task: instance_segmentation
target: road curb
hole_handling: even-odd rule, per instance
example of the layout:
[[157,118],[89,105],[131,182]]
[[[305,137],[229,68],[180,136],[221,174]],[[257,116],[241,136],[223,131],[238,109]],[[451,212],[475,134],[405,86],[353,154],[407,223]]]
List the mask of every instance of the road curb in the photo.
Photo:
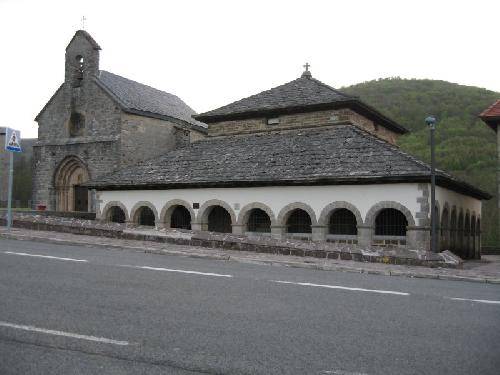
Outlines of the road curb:
[[180,251],[174,251],[144,247],[98,243],[90,243],[83,241],[79,241],[41,237],[30,235],[7,233],[0,233],[0,238],[16,240],[31,240],[46,243],[91,246],[103,248],[109,248],[122,250],[126,249],[138,252],[162,255],[181,256],[190,258],[205,259],[228,261],[233,261],[241,263],[266,265],[273,266],[281,266],[293,268],[313,269],[323,271],[333,271],[388,276],[396,276],[412,278],[416,278],[451,281],[462,281],[479,283],[500,284],[500,278],[475,277],[471,276],[451,275],[442,274],[422,273],[411,271],[366,269],[359,267],[351,267],[343,265],[329,265],[310,262],[300,262],[284,260],[271,260],[252,258],[246,258],[228,255],[191,253]]

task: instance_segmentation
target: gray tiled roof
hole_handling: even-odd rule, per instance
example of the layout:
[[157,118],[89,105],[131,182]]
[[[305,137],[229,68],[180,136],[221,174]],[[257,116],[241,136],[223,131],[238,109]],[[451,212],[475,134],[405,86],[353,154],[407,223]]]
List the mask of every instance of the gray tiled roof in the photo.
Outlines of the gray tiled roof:
[[198,115],[201,117],[216,116],[232,114],[292,107],[300,107],[310,105],[336,102],[354,99],[355,98],[345,94],[313,78],[308,78],[304,76],[287,83],[240,100],[211,111]]
[[208,123],[241,118],[247,118],[285,113],[294,113],[331,108],[350,108],[386,127],[398,133],[408,133],[407,129],[388,118],[356,97],[345,94],[313,78],[309,72],[305,72],[301,77],[292,81],[213,110],[194,116],[198,120]]
[[185,103],[177,96],[131,80],[109,72],[100,70],[97,82],[117,100],[125,111],[146,115],[151,114],[169,118],[177,119],[197,127],[206,128],[205,124],[194,119],[191,117],[197,113]]
[[[249,186],[264,185],[360,183],[429,181],[429,166],[415,158],[403,152],[397,147],[379,139],[352,125],[339,125],[322,129],[296,130],[285,133],[266,133],[201,140],[187,147],[169,152],[159,157],[91,181],[88,185],[103,189],[172,188],[195,187]],[[438,183],[458,191],[465,191],[467,194],[485,198],[487,194],[440,171]]]

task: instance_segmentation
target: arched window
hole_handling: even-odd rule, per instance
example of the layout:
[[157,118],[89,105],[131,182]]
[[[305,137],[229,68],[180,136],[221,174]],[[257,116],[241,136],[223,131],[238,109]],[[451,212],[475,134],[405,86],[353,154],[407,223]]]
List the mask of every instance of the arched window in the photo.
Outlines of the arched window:
[[462,257],[463,256],[464,242],[464,216],[462,212],[461,211],[458,217],[457,232],[457,244],[456,248],[457,254],[458,255]]
[[70,117],[69,126],[69,136],[72,137],[82,136],[84,131],[85,123],[85,118],[83,114],[77,112],[73,112]]
[[475,216],[472,216],[471,221],[471,248],[472,256],[475,257],[476,253],[476,229],[476,220]]
[[375,220],[375,235],[386,236],[406,236],[406,229],[408,225],[407,219],[403,213],[396,209],[391,208],[387,208],[381,210],[378,214]]
[[465,217],[464,228],[464,244],[463,246],[464,250],[463,252],[465,257],[470,258],[471,258],[471,251],[470,230],[470,218],[469,213],[466,213]]
[[449,213],[448,208],[445,207],[442,214],[441,223],[441,229],[440,233],[441,243],[441,250],[445,250],[449,248],[449,239],[448,241],[449,235]]
[[155,217],[154,213],[150,208],[146,206],[143,206],[139,208],[137,215],[137,224],[144,226],[155,226]]
[[290,214],[286,222],[287,233],[312,233],[311,220],[309,214],[305,211],[301,209],[294,209]]
[[220,206],[214,206],[211,210],[208,216],[208,230],[213,232],[228,233],[232,233],[231,216],[227,210]]
[[269,215],[265,211],[261,209],[256,208],[251,210],[249,216],[247,226],[249,232],[253,232],[270,233],[271,231],[271,221]]
[[336,210],[331,214],[329,222],[329,229],[328,233],[338,235],[357,235],[357,223],[355,215],[349,210],[344,208],[341,208]]
[[125,223],[126,219],[125,213],[124,212],[121,208],[117,206],[114,206],[109,209],[108,218],[109,222],[120,223]]
[[191,217],[190,213],[187,208],[181,205],[177,205],[172,212],[170,220],[170,227],[173,228],[183,229],[190,230],[191,228]]
[[456,252],[457,244],[457,216],[456,211],[454,208],[452,211],[450,222],[450,249],[452,252]]

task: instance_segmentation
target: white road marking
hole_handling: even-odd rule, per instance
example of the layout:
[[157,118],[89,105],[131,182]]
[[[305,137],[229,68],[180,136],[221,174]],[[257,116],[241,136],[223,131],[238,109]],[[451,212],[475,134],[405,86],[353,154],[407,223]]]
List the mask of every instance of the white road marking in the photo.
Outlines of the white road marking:
[[342,375],[369,375],[366,373],[355,372],[351,372],[340,370],[324,370],[326,371],[322,371],[321,374],[325,374]]
[[410,296],[410,293],[393,291],[387,290],[383,290],[369,289],[359,288],[347,287],[335,285],[329,285],[319,284],[307,283],[295,282],[275,280],[269,280],[272,282],[284,284],[289,284],[305,286],[321,287],[323,288],[336,289],[353,291],[370,292],[372,293],[387,294],[406,296]]
[[461,298],[455,298],[447,297],[452,300],[463,301],[468,301],[480,303],[491,304],[499,304],[500,306],[500,301],[492,300],[473,299]]
[[232,275],[226,274],[208,273],[188,270],[172,269],[155,267],[145,266],[122,265],[118,266],[123,267],[142,269],[156,271],[171,272],[189,274],[199,275],[206,276],[222,277],[231,278],[234,276]]
[[111,339],[100,337],[91,336],[62,331],[52,330],[25,325],[21,325],[0,321],[0,327],[4,327],[23,330],[26,331],[41,333],[52,335],[61,336],[84,340],[97,342],[117,345],[124,346],[129,345],[129,342],[125,341],[119,341]]
[[5,251],[3,253],[7,254],[23,256],[36,257],[50,259],[65,261],[80,262],[88,262],[88,260],[82,259],[67,258],[44,255],[25,253]]

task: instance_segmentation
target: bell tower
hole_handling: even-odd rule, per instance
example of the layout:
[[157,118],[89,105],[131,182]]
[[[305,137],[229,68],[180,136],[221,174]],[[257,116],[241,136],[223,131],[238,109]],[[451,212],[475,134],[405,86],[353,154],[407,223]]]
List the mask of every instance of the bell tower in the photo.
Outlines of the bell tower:
[[99,52],[101,49],[95,40],[91,37],[89,33],[83,30],[78,30],[66,48],[65,59],[65,82],[69,83],[74,87],[80,87],[83,81],[90,77],[97,75],[99,70]]

